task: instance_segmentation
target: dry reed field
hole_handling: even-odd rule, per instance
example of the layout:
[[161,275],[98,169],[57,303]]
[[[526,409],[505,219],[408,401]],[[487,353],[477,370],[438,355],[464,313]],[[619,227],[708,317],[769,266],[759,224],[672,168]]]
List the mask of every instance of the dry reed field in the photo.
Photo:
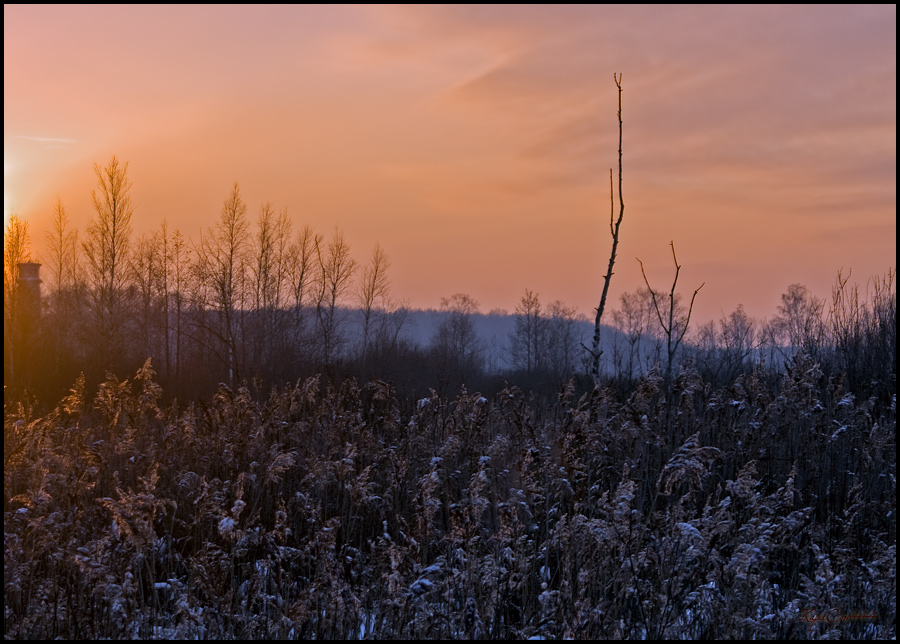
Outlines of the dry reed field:
[[726,387],[712,388],[693,367],[684,367],[669,384],[653,369],[629,393],[601,385],[576,398],[571,382],[561,389],[556,404],[541,410],[519,389],[509,386],[491,399],[465,392],[451,400],[433,395],[404,410],[387,382],[346,380],[336,389],[314,376],[255,401],[246,387],[233,391],[223,385],[209,402],[165,408],[149,361],[131,380],[109,379],[88,399],[82,378],[55,410],[38,418],[23,402],[4,410],[5,637],[10,638],[277,638],[330,639],[473,638],[893,638],[896,634],[896,405],[895,382],[864,400],[847,391],[841,374],[826,377],[819,363],[799,353],[780,375],[756,365]]

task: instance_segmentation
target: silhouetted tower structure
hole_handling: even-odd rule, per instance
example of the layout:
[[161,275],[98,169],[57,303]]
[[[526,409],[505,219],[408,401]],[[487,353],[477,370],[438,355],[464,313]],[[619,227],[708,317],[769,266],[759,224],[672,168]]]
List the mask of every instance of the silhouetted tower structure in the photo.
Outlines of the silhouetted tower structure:
[[35,322],[40,319],[41,311],[41,294],[40,263],[32,262],[18,263],[19,274],[18,283],[19,308],[22,317],[23,325],[27,330]]
[[8,377],[10,385],[14,387],[23,386],[28,383],[33,358],[31,352],[41,313],[40,264],[33,262],[17,263],[18,276],[13,292],[10,296],[10,317],[5,321],[9,326],[7,335],[5,328],[4,363],[4,375]]

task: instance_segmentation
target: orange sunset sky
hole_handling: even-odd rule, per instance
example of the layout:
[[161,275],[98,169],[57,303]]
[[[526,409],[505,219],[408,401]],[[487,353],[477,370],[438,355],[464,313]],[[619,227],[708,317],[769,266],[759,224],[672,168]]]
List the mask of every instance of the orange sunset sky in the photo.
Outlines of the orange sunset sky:
[[379,241],[390,258],[393,295],[419,308],[437,307],[441,298],[462,291],[481,301],[481,310],[514,309],[525,287],[594,315],[609,255],[609,169],[617,164],[617,93],[612,73],[623,72],[625,215],[610,303],[643,284],[637,257],[642,258],[652,285],[667,292],[674,272],[669,242],[674,240],[682,268],[678,289],[687,295],[704,281],[693,320],[717,319],[741,303],[753,317],[772,316],[787,285],[799,281],[826,298],[839,268],[861,283],[896,266],[896,6],[528,6],[230,6],[224,7],[4,6],[4,210],[28,219],[34,249],[40,259],[57,195],[80,232],[92,217],[93,163],[106,165],[114,154],[128,162],[134,208],[133,237],[156,230],[164,219],[193,240],[216,220],[233,183],[238,181],[252,222],[264,201],[289,210],[295,230],[307,223],[328,237],[338,225],[363,264]]

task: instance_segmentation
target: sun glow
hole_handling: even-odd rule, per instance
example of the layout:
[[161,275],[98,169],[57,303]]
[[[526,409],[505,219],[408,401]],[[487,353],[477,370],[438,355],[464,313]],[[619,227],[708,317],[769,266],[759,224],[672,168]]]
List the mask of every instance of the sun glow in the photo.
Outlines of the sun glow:
[[13,200],[10,191],[8,176],[12,168],[12,163],[5,158],[4,161],[4,204],[3,208],[4,222],[4,231],[12,213],[12,206]]

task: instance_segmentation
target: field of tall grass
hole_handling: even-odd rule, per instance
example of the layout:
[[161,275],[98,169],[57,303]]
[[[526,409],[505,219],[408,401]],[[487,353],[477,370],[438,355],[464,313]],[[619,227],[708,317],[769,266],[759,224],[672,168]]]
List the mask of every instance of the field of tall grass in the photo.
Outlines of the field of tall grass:
[[165,408],[149,361],[130,381],[111,377],[90,395],[81,378],[55,410],[38,418],[26,403],[11,405],[4,412],[4,633],[7,638],[283,638],[311,639],[490,638],[896,638],[896,397],[857,399],[839,375],[826,376],[817,361],[798,353],[780,375],[757,365],[727,387],[713,388],[688,364],[668,384],[654,369],[627,392],[600,385],[578,398],[571,383],[561,389],[556,404],[544,409],[513,386],[490,398],[464,391],[452,401],[433,395],[404,410],[389,383],[346,381],[336,390],[316,376],[273,391],[267,399],[256,400],[247,389],[222,386],[209,402]]

